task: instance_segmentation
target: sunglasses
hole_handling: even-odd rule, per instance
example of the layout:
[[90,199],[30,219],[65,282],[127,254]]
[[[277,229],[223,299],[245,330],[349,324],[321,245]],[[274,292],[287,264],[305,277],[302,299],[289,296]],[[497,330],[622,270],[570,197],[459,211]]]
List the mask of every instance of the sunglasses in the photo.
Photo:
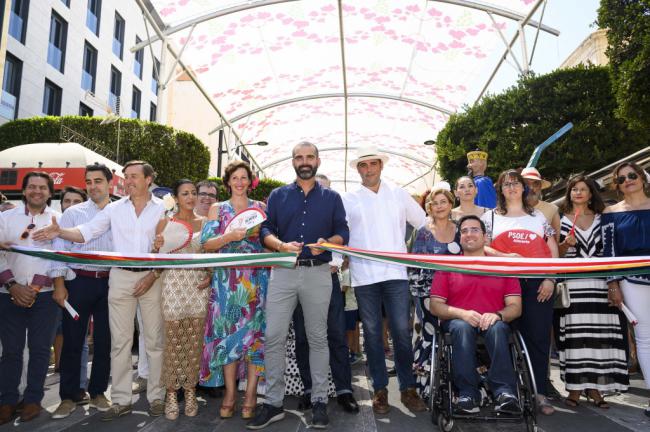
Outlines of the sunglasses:
[[197,194],[199,195],[197,196],[202,197],[208,197],[216,200],[218,198],[216,194],[204,192],[201,192]]
[[23,240],[27,239],[29,237],[30,233],[36,226],[34,223],[30,223],[25,229],[23,233],[21,234],[20,238]]
[[633,172],[629,172],[627,175],[627,176],[622,175],[617,177],[615,180],[617,184],[622,184],[624,183],[626,179],[631,180],[637,180],[639,177],[637,173]]

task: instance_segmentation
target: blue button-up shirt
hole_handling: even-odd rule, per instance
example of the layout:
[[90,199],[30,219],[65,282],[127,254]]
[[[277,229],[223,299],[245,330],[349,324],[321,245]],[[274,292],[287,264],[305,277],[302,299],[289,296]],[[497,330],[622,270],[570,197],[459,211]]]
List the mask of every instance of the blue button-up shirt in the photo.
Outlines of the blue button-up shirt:
[[[305,244],[315,243],[320,238],[327,239],[335,235],[343,237],[343,244],[347,244],[349,237],[349,229],[347,224],[345,211],[340,194],[330,189],[322,188],[317,182],[306,196],[296,182],[277,188],[270,193],[267,205],[267,220],[262,224],[261,233],[262,238],[274,233],[282,242],[300,241]],[[309,249],[305,246],[297,259],[316,259],[326,262],[331,261],[331,252],[325,252],[314,257]]]

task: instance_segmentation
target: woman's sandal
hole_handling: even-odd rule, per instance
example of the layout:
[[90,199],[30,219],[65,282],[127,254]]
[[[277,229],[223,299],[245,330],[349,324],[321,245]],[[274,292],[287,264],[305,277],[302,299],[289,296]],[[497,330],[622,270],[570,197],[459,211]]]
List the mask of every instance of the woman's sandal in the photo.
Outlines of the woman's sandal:
[[579,406],[579,400],[577,399],[573,399],[569,397],[568,397],[564,399],[565,406],[566,405],[574,408]]
[[166,397],[164,412],[165,412],[165,417],[169,420],[176,420],[179,415],[179,408],[177,399],[177,395],[176,391],[168,391]]
[[228,405],[222,404],[219,411],[221,419],[225,419],[233,417],[235,409],[235,402],[234,402],[230,405]]
[[[598,408],[603,409],[609,409],[610,407],[601,394],[596,390],[594,390],[590,389],[590,390],[585,391],[585,395],[588,401],[590,401],[591,400],[594,405]],[[597,393],[599,397],[598,399],[592,396]]]
[[242,404],[241,411],[241,418],[244,419],[252,419],[255,415],[255,413],[256,405],[248,405]]

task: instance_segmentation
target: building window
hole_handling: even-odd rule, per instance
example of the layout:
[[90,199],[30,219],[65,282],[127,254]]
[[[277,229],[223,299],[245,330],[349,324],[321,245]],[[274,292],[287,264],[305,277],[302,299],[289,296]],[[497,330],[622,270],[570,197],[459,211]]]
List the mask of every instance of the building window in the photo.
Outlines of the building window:
[[66,21],[55,12],[52,11],[48,49],[47,60],[49,64],[62,73],[64,72],[65,60],[65,53],[67,38],[67,29],[68,25]]
[[61,2],[69,8],[70,6],[70,0],[61,0]]
[[152,78],[151,87],[151,91],[156,95],[158,95],[158,78],[160,70],[160,61],[155,58],[153,58]]
[[5,169],[5,170],[0,171],[0,185],[12,185],[12,186],[17,184],[17,175],[18,171],[16,170],[9,170]]
[[96,49],[86,41],[84,47],[84,52],[82,68],[82,73],[81,86],[83,90],[95,92],[95,81],[97,65],[97,59],[98,53]]
[[112,47],[113,52],[118,58],[122,59],[123,55],[124,40],[125,28],[125,22],[123,18],[116,12],[115,14],[114,31]]
[[81,102],[80,101],[79,111],[79,115],[82,116],[86,116],[91,117],[94,115],[94,111],[88,106]]
[[108,102],[113,112],[119,115],[120,113],[119,99],[121,95],[121,72],[112,66],[111,68],[110,83],[109,98]]
[[86,19],[86,25],[95,35],[99,36],[100,21],[101,13],[101,0],[88,0],[87,14]]
[[141,103],[141,91],[134,86],[133,85],[132,96],[131,117],[136,119],[140,117]]
[[22,62],[8,52],[6,54],[3,79],[3,87],[0,102],[0,116],[10,120],[13,120],[17,118],[19,98],[20,98],[20,87],[22,71]]
[[[136,76],[140,79],[142,79],[143,64],[144,58],[144,49],[141,49],[136,52],[135,51],[134,60],[134,64],[133,71]],[[136,45],[141,42],[140,38],[136,36]]]
[[13,0],[11,5],[9,27],[9,34],[19,41],[23,44],[25,43],[26,30],[28,17],[29,5],[29,0]]
[[43,114],[47,115],[60,116],[61,112],[62,93],[62,89],[50,81],[46,79],[45,82],[43,104]]
[[156,105],[152,102],[151,104],[150,102],[150,107],[149,120],[153,122],[157,121],[156,120],[156,113],[157,109]]

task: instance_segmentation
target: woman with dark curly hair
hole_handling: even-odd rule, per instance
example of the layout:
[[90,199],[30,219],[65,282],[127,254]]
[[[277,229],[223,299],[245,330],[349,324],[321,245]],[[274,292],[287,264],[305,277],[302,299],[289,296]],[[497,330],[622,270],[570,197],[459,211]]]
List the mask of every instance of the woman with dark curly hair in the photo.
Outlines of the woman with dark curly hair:
[[[527,192],[524,180],[517,170],[508,170],[501,173],[496,184],[497,198],[497,208],[484,214],[481,218],[486,225],[491,242],[490,247],[498,254],[513,256],[544,258],[558,257],[558,253],[555,233],[542,213],[529,205],[526,198]],[[533,372],[537,388],[538,405],[541,412],[546,415],[552,414],[555,410],[546,397],[547,393],[546,389],[553,310],[554,279],[520,278],[522,293],[522,314],[515,324],[521,333],[527,346],[533,368]]]
[[[575,408],[582,392],[601,409],[610,408],[600,392],[627,391],[629,382],[623,330],[619,318],[618,309],[609,305],[607,299],[608,289],[605,279],[569,279],[564,282],[568,290],[570,301],[569,307],[555,310],[559,319],[558,346],[561,376],[569,393],[564,403]],[[584,175],[576,175],[569,180],[564,199],[560,205],[560,241],[559,248],[560,256],[567,258],[589,258],[602,256],[601,214],[605,207],[595,182]]]

